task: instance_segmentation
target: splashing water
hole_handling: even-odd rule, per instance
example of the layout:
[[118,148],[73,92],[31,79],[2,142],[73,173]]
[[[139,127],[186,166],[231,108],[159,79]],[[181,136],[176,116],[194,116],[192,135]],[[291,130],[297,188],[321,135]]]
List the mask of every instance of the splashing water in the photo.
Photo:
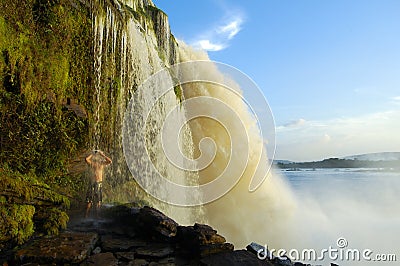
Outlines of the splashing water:
[[[278,171],[271,171],[264,183],[255,192],[249,192],[248,185],[256,167],[258,148],[264,145],[259,135],[251,130],[254,119],[240,101],[236,101],[225,88],[209,84],[186,84],[184,91],[186,99],[205,95],[229,102],[234,106],[250,133],[249,150],[250,158],[246,169],[240,181],[227,195],[203,207],[208,223],[215,228],[238,248],[244,247],[251,242],[257,242],[275,249],[283,248],[287,250],[296,249],[301,252],[305,249],[313,249],[319,252],[330,247],[346,252],[358,249],[361,253],[365,250],[372,250],[372,259],[377,253],[395,255],[398,247],[396,237],[399,230],[399,188],[398,173],[377,173],[375,179],[371,178],[360,183],[360,179],[348,180],[348,175],[342,172],[334,174],[346,179],[346,185],[338,185],[334,178],[322,178],[318,181],[313,181],[314,187],[299,188],[296,194]],[[218,152],[212,165],[199,172],[200,182],[207,182],[224,168],[229,160],[235,160],[229,152],[229,135],[236,135],[236,131],[225,133],[223,128],[210,119],[199,119],[191,121],[192,134],[196,148],[203,138],[210,137],[214,139]],[[181,42],[180,56],[181,60],[208,60],[207,54],[192,49]],[[365,265],[366,260],[361,257],[360,261],[355,260],[337,258],[340,265]],[[372,265],[394,265],[389,261],[368,261]],[[324,264],[336,260],[334,255],[330,258],[325,253]],[[218,73],[218,69],[206,68],[197,71],[214,71]],[[267,162],[268,157],[262,157],[261,162]],[[321,260],[309,262],[320,264]],[[345,240],[346,246],[340,246]],[[194,110],[187,110],[188,114]],[[219,112],[216,106],[214,111]]]
[[[220,99],[233,105],[249,133],[249,158],[247,166],[238,184],[228,193],[221,198],[205,206],[206,217],[210,225],[218,229],[221,234],[225,236],[238,247],[243,247],[253,241],[263,243],[267,240],[275,239],[273,244],[280,245],[280,240],[285,241],[279,236],[285,226],[285,222],[290,218],[293,209],[296,205],[291,192],[284,180],[278,176],[269,174],[267,178],[257,190],[249,193],[249,184],[253,175],[262,174],[255,169],[261,164],[268,165],[268,159],[265,152],[263,153],[264,142],[261,138],[258,131],[254,130],[255,118],[251,116],[250,112],[243,102],[236,98],[226,89],[210,84],[186,84],[184,91],[186,99],[206,95]],[[216,158],[210,166],[199,172],[201,182],[209,182],[211,177],[217,176],[226,166],[229,160],[233,160],[233,167],[239,166],[238,157],[234,152],[244,152],[240,150],[230,152],[230,135],[238,134],[237,131],[227,132],[210,119],[198,119],[191,121],[192,132],[195,145],[205,137],[210,137],[214,140],[218,150]],[[180,56],[182,61],[195,60],[209,60],[205,53],[194,50],[182,43],[181,44]],[[220,75],[217,69],[198,69],[198,71],[214,71],[216,75]],[[240,174],[240,168],[232,171]],[[218,106],[213,112],[219,112]],[[232,116],[227,119],[234,119]],[[191,109],[186,111],[190,113]]]

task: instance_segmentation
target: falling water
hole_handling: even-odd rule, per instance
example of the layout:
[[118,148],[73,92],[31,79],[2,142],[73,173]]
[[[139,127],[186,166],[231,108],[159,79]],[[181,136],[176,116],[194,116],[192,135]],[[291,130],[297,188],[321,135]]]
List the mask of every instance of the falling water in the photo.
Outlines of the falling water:
[[[150,90],[136,93],[140,85],[153,74],[176,61],[175,42],[170,32],[167,18],[165,14],[154,7],[151,1],[137,0],[126,1],[124,5],[117,1],[111,1],[107,2],[97,1],[93,10],[94,31],[95,71],[95,102],[93,120],[94,133],[93,138],[94,146],[103,150],[111,156],[113,163],[106,173],[105,200],[109,202],[121,202],[142,201],[155,206],[181,223],[188,224],[200,220],[201,208],[192,209],[168,205],[150,196],[141,189],[134,179],[139,177],[144,177],[150,180],[156,173],[150,169],[138,152],[141,148],[139,139],[133,136],[131,140],[135,148],[135,171],[132,175],[127,166],[122,147],[122,131],[123,121],[128,103],[133,95],[139,95],[141,100],[136,102],[132,107],[132,115],[138,115],[135,125],[139,128],[146,124],[146,136],[150,137],[146,147],[152,161],[160,172],[169,174],[172,179],[183,184],[197,182],[196,173],[188,174],[169,164],[166,159],[162,157],[162,142],[157,138],[164,119],[169,112],[180,104],[178,99],[173,90],[162,97],[149,118],[145,121],[139,119],[140,114],[153,107],[148,105],[148,100],[156,94],[160,86],[155,86]],[[179,141],[187,154],[193,151],[190,128],[185,127]],[[185,111],[178,108],[175,112],[179,120],[185,120]],[[141,15],[148,12],[148,16]]]
[[[260,227],[267,223],[286,219],[293,203],[290,198],[290,193],[283,182],[278,177],[269,177],[260,189],[250,195],[247,189],[249,179],[257,164],[256,160],[251,161],[241,181],[231,192],[220,199],[205,206],[206,216],[201,207],[193,208],[178,207],[165,204],[146,194],[133,179],[140,177],[151,183],[154,178],[155,172],[144,162],[144,158],[137,156],[133,178],[127,167],[122,148],[122,124],[128,102],[142,84],[153,74],[171,64],[192,59],[209,59],[202,54],[192,51],[183,44],[177,45],[170,32],[166,15],[154,8],[151,1],[127,1],[129,8],[123,7],[117,1],[105,4],[99,0],[94,10],[95,92],[95,104],[93,120],[94,128],[94,145],[110,154],[113,160],[113,164],[106,174],[108,181],[105,188],[106,200],[110,202],[124,202],[143,200],[159,208],[180,222],[191,223],[195,221],[206,220],[215,227],[232,242],[242,245],[252,240],[257,240],[251,230],[243,229],[243,226]],[[204,183],[223,170],[230,154],[226,153],[229,148],[229,136],[223,134],[220,128],[211,121],[199,119],[190,123],[191,131],[188,127],[184,128],[179,140],[187,156],[195,158],[195,148],[201,139],[208,135],[215,138],[219,156],[212,167],[200,172],[200,176],[196,173],[189,173],[176,168],[168,162],[162,149],[160,133],[166,115],[173,109],[177,114],[177,126],[186,121],[185,114],[191,110],[175,109],[179,102],[173,90],[164,95],[155,107],[148,105],[150,99],[157,94],[160,86],[156,86],[137,94],[140,100],[131,106],[131,115],[136,117],[138,129],[146,124],[146,134],[152,142],[145,143],[148,147],[143,147],[138,138],[132,135],[130,140],[136,152],[146,148],[157,170],[172,180],[182,184]],[[189,98],[200,95],[208,95],[230,102],[230,95],[226,95],[222,90],[209,85],[203,84],[196,87],[184,86],[185,97]],[[250,159],[259,156],[256,152],[263,143],[254,131],[251,136]],[[254,121],[245,107],[238,103],[235,107],[241,114],[248,128],[253,127]],[[269,214],[266,221],[257,218],[254,214],[257,209]],[[147,120],[141,120],[139,114],[143,113],[152,108],[151,114]],[[148,12],[152,16],[137,16],[141,12]],[[271,235],[276,234],[270,229],[264,233]],[[167,77],[163,82],[172,82],[172,77]],[[213,71],[208,68],[200,71]],[[156,182],[150,186],[159,186]]]
[[[255,120],[240,97],[235,96],[224,87],[206,83],[184,84],[184,91],[186,99],[202,96],[209,96],[220,100],[230,105],[238,114],[247,131],[249,140],[248,145],[249,159],[245,170],[239,182],[234,188],[221,198],[204,206],[208,223],[219,231],[238,247],[243,247],[254,240],[263,244],[267,240],[276,247],[286,242],[282,236],[285,230],[286,222],[290,220],[296,204],[291,192],[284,180],[276,175],[269,174],[267,178],[257,190],[249,193],[249,184],[253,176],[260,174],[256,169],[259,163],[267,166],[268,159],[259,147],[265,146],[258,131],[254,129]],[[190,122],[195,146],[205,137],[213,138],[217,147],[217,154],[213,162],[199,173],[201,183],[208,182],[219,175],[228,165],[228,161],[232,161],[233,173],[241,174],[239,157],[235,153],[245,151],[230,151],[231,140],[239,133],[235,130],[228,132],[212,120],[199,118]],[[203,52],[194,50],[182,43],[180,43],[180,57],[182,61],[199,60],[209,60],[207,55]],[[208,67],[204,69],[197,69],[198,72],[214,72],[210,75],[220,76],[221,80],[226,78],[219,71],[217,67],[213,68]],[[211,106],[211,112],[222,112],[218,106]],[[229,117],[226,119],[234,121],[235,117]],[[193,108],[202,108],[202,106],[197,106]],[[187,110],[189,113],[194,110]],[[242,88],[237,88],[238,92]]]
[[[229,134],[225,134],[212,120],[196,119],[189,124],[191,129],[184,127],[178,140],[187,156],[195,158],[199,141],[207,136],[214,138],[217,148],[216,162],[199,173],[189,173],[179,169],[168,162],[163,151],[160,134],[164,119],[172,109],[176,114],[176,126],[179,127],[191,110],[176,108],[180,103],[173,90],[165,94],[155,106],[149,104],[153,96],[159,94],[160,84],[155,84],[150,89],[138,91],[139,87],[153,74],[171,64],[197,59],[209,60],[206,55],[193,51],[182,43],[178,46],[170,33],[168,22],[166,15],[154,8],[151,1],[126,1],[130,8],[122,7],[118,1],[104,4],[99,0],[94,11],[95,55],[95,80],[94,139],[95,146],[110,154],[113,160],[112,166],[106,174],[105,199],[110,202],[124,202],[143,200],[155,206],[182,223],[189,223],[206,221],[216,228],[232,242],[241,246],[251,241],[264,241],[265,237],[278,239],[279,227],[283,227],[295,203],[291,198],[291,194],[282,180],[275,176],[270,176],[258,190],[250,194],[247,189],[252,174],[257,166],[258,160],[254,160],[263,143],[255,131],[251,130],[255,122],[243,104],[232,100],[231,95],[225,93],[223,89],[208,84],[188,84],[184,86],[184,95],[187,99],[197,96],[208,95],[234,104],[245,124],[250,131],[250,162],[240,182],[224,197],[206,206],[189,208],[172,206],[161,202],[148,195],[139,187],[133,178],[142,178],[151,186],[158,187],[155,177],[156,173],[139,154],[131,166],[133,177],[126,164],[122,146],[122,126],[126,108],[130,107],[128,115],[134,118],[136,128],[131,131],[129,139],[133,146],[132,150],[138,154],[145,149],[151,157],[151,161],[162,175],[180,184],[189,185],[207,182],[223,170],[229,157]],[[146,127],[147,142],[143,143],[134,133],[144,126]],[[255,234],[249,227],[263,228],[266,224],[270,225],[263,230],[264,234]],[[151,109],[151,115],[145,119],[140,115]],[[135,94],[138,100],[128,107],[128,103]],[[162,82],[172,83],[172,76],[166,76]],[[198,71],[215,71],[215,75],[220,75],[216,69],[201,69]],[[261,211],[266,219],[259,219],[256,211]],[[146,11],[150,16],[137,15]],[[268,161],[265,156],[261,160]],[[166,194],[173,192],[165,190]]]
[[95,104],[93,116],[94,122],[94,128],[93,137],[94,141],[93,146],[94,149],[98,149],[100,142],[101,129],[100,126],[100,119],[101,97],[101,88],[102,66],[102,59],[103,51],[102,53],[103,43],[104,22],[104,18],[100,16],[95,16],[92,19],[93,23],[94,35],[94,44],[95,42],[94,49],[94,88],[95,91],[94,96],[94,102]]
[[[111,155],[113,163],[106,174],[105,199],[110,202],[128,202],[141,200],[157,207],[181,223],[206,222],[213,226],[230,241],[239,246],[243,246],[251,241],[258,241],[262,243],[267,239],[276,239],[278,245],[285,227],[284,221],[288,221],[295,204],[285,183],[278,176],[269,176],[259,189],[252,193],[248,193],[248,185],[258,163],[259,152],[263,142],[256,131],[252,130],[256,122],[242,102],[234,100],[224,89],[208,84],[187,84],[183,86],[185,99],[207,95],[233,104],[250,133],[249,152],[249,163],[240,182],[225,196],[203,207],[179,207],[166,204],[145,193],[134,180],[140,178],[165,194],[174,193],[162,187],[156,181],[157,171],[172,181],[185,185],[205,183],[223,171],[230,156],[230,142],[229,135],[236,132],[224,133],[224,130],[209,119],[194,119],[182,130],[177,143],[183,147],[185,155],[194,158],[198,155],[197,145],[206,136],[214,139],[217,149],[217,156],[213,164],[198,173],[184,172],[168,162],[163,150],[160,134],[165,118],[170,111],[176,112],[176,127],[179,127],[191,111],[176,107],[181,104],[173,89],[160,98],[156,105],[152,105],[153,98],[160,93],[160,82],[173,84],[173,77],[167,75],[142,92],[139,87],[156,72],[175,63],[199,59],[208,60],[207,55],[192,50],[182,43],[178,45],[169,33],[168,20],[164,13],[153,8],[145,9],[151,2],[138,0],[129,2],[130,9],[143,12],[149,11],[153,18],[137,16],[134,10],[130,13],[117,2],[112,5],[101,5],[94,13],[95,55],[95,94],[96,104],[93,117],[95,145]],[[134,157],[131,163],[132,174],[128,169],[122,147],[122,127],[126,109],[134,122],[128,135]],[[143,143],[136,133],[144,127],[147,140]],[[144,156],[139,154],[148,154],[158,171],[153,170]],[[198,69],[199,72],[206,71],[221,76],[217,69]],[[250,228],[263,228],[263,235]],[[149,118],[142,116],[151,109]],[[239,164],[233,155],[234,166]],[[265,155],[260,161],[268,162]],[[263,220],[259,218],[258,212],[262,213]],[[136,97],[136,101],[127,103]],[[210,111],[220,111],[216,108]]]

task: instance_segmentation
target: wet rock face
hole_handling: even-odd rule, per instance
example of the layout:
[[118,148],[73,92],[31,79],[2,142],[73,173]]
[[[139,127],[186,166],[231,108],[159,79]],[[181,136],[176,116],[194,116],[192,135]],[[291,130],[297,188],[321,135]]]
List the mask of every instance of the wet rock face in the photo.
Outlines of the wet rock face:
[[175,253],[175,247],[173,246],[162,244],[157,244],[149,246],[137,248],[135,251],[136,255],[136,257],[143,258],[157,258],[155,259],[169,257]]
[[202,265],[211,266],[217,265],[222,266],[240,266],[244,265],[249,266],[270,266],[275,265],[267,261],[263,261],[258,259],[255,255],[247,251],[243,250],[234,251],[229,253],[221,253],[212,255],[202,259],[201,261]]
[[127,251],[131,250],[135,248],[142,247],[146,246],[148,244],[144,241],[138,240],[121,236],[108,235],[104,235],[101,239],[101,250],[106,252],[110,251],[114,252],[123,251]]
[[[175,221],[154,208],[146,207],[139,209],[119,206],[115,208],[120,214],[105,220],[81,220],[71,219],[69,226],[69,232],[65,232],[56,237],[39,239],[16,253],[15,258],[16,264],[31,263],[61,264],[65,263],[91,265],[181,265],[190,264],[194,261],[199,264],[199,258],[222,252],[229,252],[233,251],[233,245],[229,243],[211,227],[207,225],[197,224],[190,226],[180,226]],[[129,221],[125,225],[122,221]]]
[[124,206],[116,206],[119,216],[112,210],[114,216],[107,219],[91,220],[71,219],[68,231],[54,237],[38,239],[19,250],[15,254],[11,265],[63,265],[67,264],[80,265],[208,265],[226,265],[230,266],[241,265],[304,265],[285,261],[290,264],[282,264],[283,260],[261,260],[256,257],[260,246],[254,243],[248,246],[248,250],[234,250],[234,246],[210,226],[202,224],[195,224],[191,226],[181,226],[161,212],[151,207],[131,208]]
[[198,256],[203,257],[208,255],[217,253],[222,252],[232,251],[235,247],[230,243],[226,243],[226,239],[220,235],[210,226],[196,223],[194,226],[179,226],[177,234],[177,242],[181,249],[184,254],[188,256]]
[[21,264],[26,262],[49,263],[79,263],[88,258],[95,246],[98,240],[97,233],[64,232],[63,232],[57,236],[37,240],[28,246],[17,251],[16,256],[16,262]]
[[178,238],[180,241],[188,244],[197,245],[218,244],[225,243],[226,239],[222,236],[218,234],[216,230],[211,227],[207,225],[197,223],[193,226],[178,226]]
[[142,233],[144,233],[158,240],[171,240],[176,236],[178,224],[172,219],[155,209],[147,206],[141,208],[137,216],[137,223],[138,227],[142,229]]
[[108,253],[101,253],[91,256],[88,260],[88,265],[105,266],[117,266],[118,264],[118,260],[115,256],[114,258],[114,254],[110,252],[106,252]]

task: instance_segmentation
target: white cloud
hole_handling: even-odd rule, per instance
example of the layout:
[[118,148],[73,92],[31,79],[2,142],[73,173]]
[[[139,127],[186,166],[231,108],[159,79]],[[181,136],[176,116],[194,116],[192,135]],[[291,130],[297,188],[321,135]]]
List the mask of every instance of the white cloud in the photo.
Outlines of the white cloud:
[[290,122],[285,124],[283,127],[294,127],[303,126],[306,122],[306,120],[302,118],[299,118],[301,119],[290,121]]
[[224,49],[226,47],[223,44],[213,43],[212,44],[210,40],[199,40],[195,46],[200,48],[204,50],[211,51],[219,51]]
[[242,21],[241,17],[237,17],[234,21],[229,22],[227,25],[223,26],[220,27],[217,31],[218,33],[223,34],[227,34],[229,40],[233,38],[241,29],[241,25],[243,21]]
[[196,48],[199,48],[208,51],[219,51],[224,49],[228,47],[231,40],[239,33],[242,28],[242,25],[244,21],[243,16],[238,13],[228,17],[217,25],[196,37],[189,43]]
[[277,149],[276,150],[276,158],[281,159],[286,159],[298,161],[305,161],[318,160],[331,157],[339,157],[349,155],[374,152],[393,151],[400,151],[400,110],[370,114],[359,117],[354,117],[335,119],[323,121],[306,121],[300,126],[285,126],[277,127],[276,132]]

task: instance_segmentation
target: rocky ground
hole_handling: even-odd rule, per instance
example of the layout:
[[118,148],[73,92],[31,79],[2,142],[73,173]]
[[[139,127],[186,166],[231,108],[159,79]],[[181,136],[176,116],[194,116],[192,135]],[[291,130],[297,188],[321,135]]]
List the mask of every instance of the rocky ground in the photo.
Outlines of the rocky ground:
[[2,265],[123,265],[227,265],[231,266],[238,265],[291,265],[300,266],[305,264],[277,258],[270,260],[261,260],[257,258],[257,245],[249,245],[246,250],[234,250],[234,246],[226,241],[224,237],[218,234],[216,230],[207,225],[197,224],[190,226],[180,226],[173,220],[152,207],[135,208],[127,206],[115,206],[104,211],[99,219],[82,219],[81,215],[71,218],[66,231],[61,232],[58,236],[39,238],[30,242],[24,246],[8,255],[7,261]]

